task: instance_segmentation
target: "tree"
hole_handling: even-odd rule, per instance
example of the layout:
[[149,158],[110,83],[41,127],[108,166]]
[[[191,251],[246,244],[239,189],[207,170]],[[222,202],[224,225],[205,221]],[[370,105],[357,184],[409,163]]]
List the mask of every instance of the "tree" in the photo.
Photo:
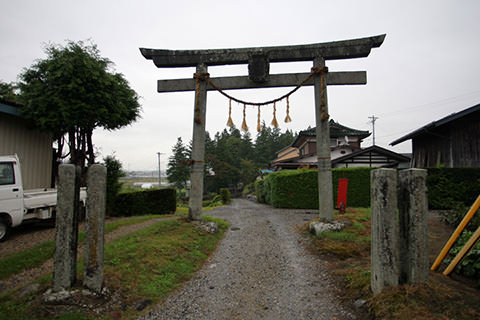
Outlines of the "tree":
[[182,189],[186,186],[186,183],[189,179],[190,174],[189,163],[190,154],[187,149],[184,145],[181,137],[178,137],[177,142],[172,149],[172,156],[169,157],[169,161],[167,167],[167,175],[169,182],[174,184],[177,188]]
[[13,102],[13,103],[17,102],[18,98],[18,96],[16,90],[17,89],[16,84],[12,82],[8,83],[6,83],[2,81],[0,81],[0,99],[1,99],[8,102]]
[[122,165],[120,161],[113,155],[109,155],[103,159],[105,167],[107,168],[106,187],[107,196],[106,203],[106,211],[108,217],[114,215],[114,207],[115,201],[120,190],[122,186],[122,182],[119,182],[119,178],[126,176],[122,169]]
[[57,158],[67,157],[63,153],[64,143],[68,145],[71,163],[84,167],[95,162],[95,156],[92,135],[94,129],[100,127],[109,130],[119,129],[133,122],[139,117],[140,107],[137,94],[130,87],[123,75],[112,70],[113,64],[109,59],[101,57],[96,45],[69,41],[65,47],[58,45],[48,45],[45,50],[47,58],[36,62],[19,76],[20,101],[23,103],[22,112],[25,117],[33,121],[38,128],[52,133],[58,144]]

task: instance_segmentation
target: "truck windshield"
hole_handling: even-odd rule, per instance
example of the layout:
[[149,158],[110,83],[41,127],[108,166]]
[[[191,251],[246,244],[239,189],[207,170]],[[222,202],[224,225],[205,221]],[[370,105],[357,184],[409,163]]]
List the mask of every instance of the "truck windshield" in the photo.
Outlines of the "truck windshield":
[[2,185],[15,184],[15,180],[13,168],[13,163],[11,162],[0,162],[0,185]]

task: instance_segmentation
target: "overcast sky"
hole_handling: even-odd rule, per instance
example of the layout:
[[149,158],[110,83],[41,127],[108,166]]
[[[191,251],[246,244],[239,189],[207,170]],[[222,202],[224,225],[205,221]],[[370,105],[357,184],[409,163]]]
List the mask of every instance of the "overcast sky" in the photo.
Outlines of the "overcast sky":
[[[411,152],[410,141],[391,148],[388,143],[430,122],[480,103],[480,0],[394,1],[327,1],[323,0],[267,1],[250,0],[234,1],[158,1],[137,0],[133,1],[2,0],[0,26],[0,80],[7,82],[15,81],[22,69],[45,57],[44,43],[65,44],[65,40],[90,40],[98,46],[102,56],[115,62],[115,70],[124,74],[133,89],[141,96],[142,118],[128,127],[113,132],[95,131],[93,139],[102,156],[114,153],[127,170],[152,170],[158,168],[157,152],[162,152],[162,170],[166,168],[167,159],[178,136],[186,142],[192,139],[194,93],[156,93],[157,79],[191,78],[195,68],[180,68],[158,69],[140,54],[139,47],[162,49],[205,49],[306,44],[359,38],[383,34],[387,35],[382,47],[373,49],[368,58],[333,61],[326,61],[330,71],[367,71],[367,86],[332,86],[328,88],[329,113],[334,120],[352,128],[373,131],[368,117],[376,115],[376,144],[398,152]],[[282,130],[289,129],[297,132],[315,124],[313,87],[300,88],[290,99],[290,113],[293,120],[289,125],[279,121]],[[212,135],[224,129],[228,116],[228,100],[216,92],[209,91],[207,101],[207,130]],[[288,92],[290,88],[228,91],[237,98],[259,102],[276,98]],[[312,62],[271,64],[270,73],[309,72]],[[209,67],[210,76],[247,75],[247,65]],[[247,120],[252,136],[256,135],[256,109],[250,106],[247,110]],[[232,115],[234,123],[240,128],[242,108],[234,103]],[[262,110],[262,119],[268,124],[272,121],[272,106]],[[285,118],[285,108],[283,102],[276,107],[278,120]],[[371,136],[361,145],[365,147],[372,145]]]

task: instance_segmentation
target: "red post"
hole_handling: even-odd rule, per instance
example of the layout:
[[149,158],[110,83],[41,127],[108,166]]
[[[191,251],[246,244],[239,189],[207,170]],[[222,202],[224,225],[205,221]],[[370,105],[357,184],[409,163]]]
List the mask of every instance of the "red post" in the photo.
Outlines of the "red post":
[[348,179],[346,178],[340,178],[338,182],[337,204],[337,208],[338,208],[340,214],[344,214],[346,210],[347,197]]

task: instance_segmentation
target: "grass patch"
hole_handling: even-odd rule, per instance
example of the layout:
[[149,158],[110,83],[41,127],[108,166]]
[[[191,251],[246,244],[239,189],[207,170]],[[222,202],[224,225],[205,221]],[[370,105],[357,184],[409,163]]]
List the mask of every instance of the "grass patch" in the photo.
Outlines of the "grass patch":
[[328,261],[327,265],[336,279],[341,290],[341,297],[346,305],[351,305],[356,299],[368,299],[367,308],[354,311],[359,319],[443,319],[480,319],[479,291],[437,273],[430,272],[430,278],[427,284],[404,285],[394,288],[388,288],[377,295],[373,296],[370,286],[370,209],[360,208],[349,208],[346,214],[342,215],[335,214],[335,220],[346,222],[346,226],[341,232],[326,232],[319,237],[312,237],[313,250]]
[[[54,240],[49,240],[39,244],[36,246],[14,254],[12,254],[0,260],[0,280],[6,279],[15,274],[17,274],[25,270],[34,268],[39,266],[49,259],[53,257],[55,246]],[[108,233],[113,231],[121,227],[129,225],[141,223],[159,217],[169,217],[165,215],[148,215],[146,216],[140,216],[119,220],[111,223],[107,223],[105,227],[105,232]],[[85,232],[79,232],[79,243],[83,242],[85,238]]]
[[[179,206],[177,206],[176,211],[175,213],[178,214],[186,215],[188,216],[189,211],[189,207]],[[219,207],[203,207],[202,210],[202,212],[207,212]]]
[[[43,277],[36,281],[42,286],[38,291],[27,297],[22,297],[16,292],[12,292],[0,298],[0,319],[110,319],[109,315],[112,310],[123,319],[130,319],[141,315],[135,308],[135,303],[143,299],[150,299],[153,305],[159,302],[188,279],[199,269],[214,250],[228,228],[229,224],[222,220],[210,217],[202,217],[203,221],[216,221],[220,231],[216,234],[209,234],[183,219],[161,221],[151,226],[119,238],[106,245],[104,262],[105,286],[112,292],[118,293],[121,298],[107,311],[100,316],[93,314],[91,310],[70,305],[66,308],[58,305],[48,305],[42,302],[39,292],[43,292],[50,285],[51,275]],[[81,260],[77,268],[81,279]],[[126,310],[122,310],[122,306],[127,306]]]
[[217,242],[229,226],[223,222],[219,226],[219,233],[215,235],[209,235],[182,220],[170,220],[161,222],[150,227],[120,239],[106,246],[105,263],[105,272],[111,275],[109,280],[113,284],[119,284],[118,290],[126,289],[135,296],[156,300],[164,298],[168,293],[184,281],[190,278],[192,274],[202,266],[203,262],[216,247]]
[[0,270],[3,270],[0,273],[0,280],[2,280],[10,277],[11,275],[19,273],[24,270],[36,267],[41,265],[47,260],[53,256],[54,250],[54,240],[49,240],[38,245],[32,248],[25,250],[21,252],[10,255],[0,260]]

